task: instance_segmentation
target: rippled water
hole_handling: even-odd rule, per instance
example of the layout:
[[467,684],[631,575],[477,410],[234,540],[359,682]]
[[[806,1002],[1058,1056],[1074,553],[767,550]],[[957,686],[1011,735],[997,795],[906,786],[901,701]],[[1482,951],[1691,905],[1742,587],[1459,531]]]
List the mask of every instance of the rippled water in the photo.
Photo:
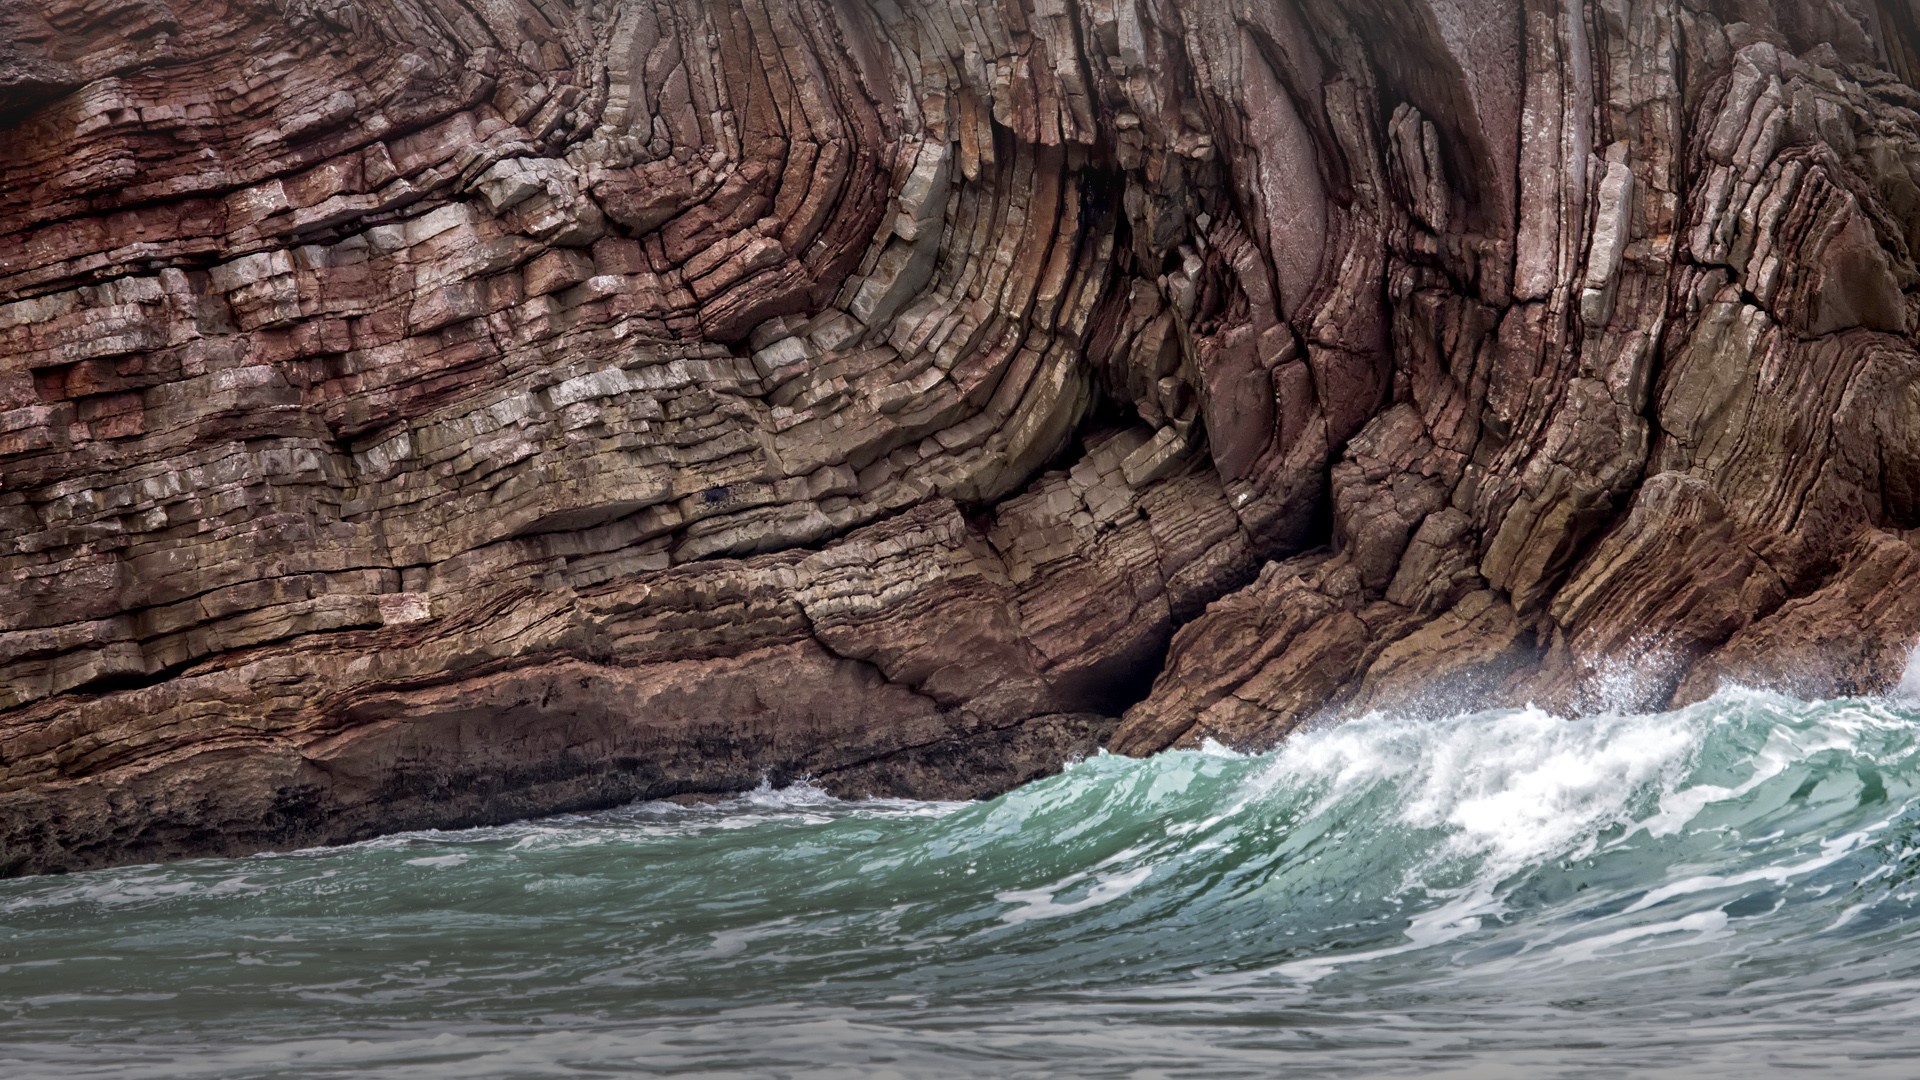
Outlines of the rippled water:
[[1920,712],[1876,700],[1804,703],[1740,690],[1675,713],[1566,720],[1525,709],[1430,721],[1375,717],[1307,735],[1264,757],[1187,751],[1141,761],[1102,756],[988,803],[838,802],[803,787],[694,808],[657,804],[467,832],[409,834],[348,847],[0,882],[0,1077],[575,1077],[657,1072],[793,1075],[1755,1077],[1801,1072],[1912,1078],[1920,1045]]

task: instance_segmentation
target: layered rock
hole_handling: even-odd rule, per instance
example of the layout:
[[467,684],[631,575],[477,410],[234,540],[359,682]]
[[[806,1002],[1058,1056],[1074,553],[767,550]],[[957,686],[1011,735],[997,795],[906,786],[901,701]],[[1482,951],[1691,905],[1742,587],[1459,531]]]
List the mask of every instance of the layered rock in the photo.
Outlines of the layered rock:
[[[1411,210],[1390,235],[1396,383],[1392,399],[1346,446],[1331,472],[1332,552],[1279,563],[1176,636],[1168,670],[1115,737],[1131,751],[1207,738],[1259,745],[1317,715],[1527,699],[1562,709],[1643,708],[1704,697],[1725,679],[1824,694],[1879,690],[1898,678],[1920,624],[1911,575],[1914,384],[1912,239],[1919,97],[1898,72],[1913,39],[1910,11],[1859,4],[1604,3],[1525,10],[1518,217],[1465,226],[1441,211],[1427,130],[1397,106],[1390,166]],[[1221,639],[1252,614],[1272,628],[1231,664],[1220,664]],[[1513,276],[1502,281],[1452,252],[1505,252],[1511,243]],[[1490,123],[1495,111],[1475,102],[1465,123]]]
[[1920,365],[1911,336],[1920,223],[1920,22],[1902,0],[1448,0],[950,3],[363,0],[0,0],[0,869],[18,871],[313,842],[812,777],[835,791],[978,796],[1105,744],[1134,753],[1211,738],[1256,747],[1321,714],[1528,698],[1572,709],[1698,698],[1723,679],[1791,681],[1809,693],[1875,689],[1896,676],[1920,622]]

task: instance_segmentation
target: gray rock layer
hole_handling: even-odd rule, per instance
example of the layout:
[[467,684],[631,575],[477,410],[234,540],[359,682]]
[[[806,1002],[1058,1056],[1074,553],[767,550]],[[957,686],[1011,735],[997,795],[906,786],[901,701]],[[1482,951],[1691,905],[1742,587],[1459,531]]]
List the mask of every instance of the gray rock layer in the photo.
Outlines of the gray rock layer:
[[1920,621],[1920,310],[1920,10],[1908,0],[812,0],[0,0],[0,872],[24,872],[311,843],[813,777],[833,791],[969,797],[1007,788],[1098,746],[1269,745],[1315,715],[1530,700],[1569,710],[1696,700],[1727,678],[1828,694],[1896,680]]

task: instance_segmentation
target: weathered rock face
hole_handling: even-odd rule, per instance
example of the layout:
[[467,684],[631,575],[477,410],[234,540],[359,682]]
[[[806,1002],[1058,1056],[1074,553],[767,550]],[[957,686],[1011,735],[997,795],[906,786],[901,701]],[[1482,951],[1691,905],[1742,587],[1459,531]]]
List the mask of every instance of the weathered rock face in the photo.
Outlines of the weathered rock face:
[[834,790],[969,796],[1007,787],[1104,742],[1133,753],[1206,739],[1265,745],[1312,715],[1435,700],[1644,705],[1708,694],[1720,678],[1870,690],[1896,676],[1920,621],[1920,310],[1920,10],[1904,0],[1240,0],[1096,2],[522,0],[0,0],[0,870],[22,871],[340,839],[813,776]]
[[1397,195],[1385,221],[1393,390],[1331,465],[1329,549],[1279,561],[1176,635],[1165,673],[1114,738],[1131,752],[1207,738],[1265,743],[1314,714],[1531,699],[1563,709],[1642,708],[1707,696],[1723,678],[1825,694],[1879,689],[1898,677],[1920,622],[1913,542],[1918,363],[1912,337],[1920,162],[1920,96],[1912,87],[1915,11],[1902,3],[1621,3],[1432,6],[1442,31],[1464,13],[1478,40],[1447,50],[1462,73],[1452,91],[1420,84],[1448,67],[1424,58],[1417,76],[1379,65],[1388,188]]

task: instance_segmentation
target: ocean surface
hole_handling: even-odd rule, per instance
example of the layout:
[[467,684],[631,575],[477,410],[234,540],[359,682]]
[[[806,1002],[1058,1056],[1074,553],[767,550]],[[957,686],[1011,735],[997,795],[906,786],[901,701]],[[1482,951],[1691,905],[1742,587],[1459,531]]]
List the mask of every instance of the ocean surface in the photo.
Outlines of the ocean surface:
[[404,834],[352,846],[0,882],[0,1078],[24,1078],[777,1076],[1882,1077],[1920,1076],[1920,707],[1870,699],[1811,702],[1731,690],[1675,713],[1562,718],[1524,709],[1433,720],[1375,716],[1298,737],[1274,753],[1171,752],[1146,761],[1101,755],[989,803],[839,802],[803,785],[694,808],[658,803],[472,831]]

